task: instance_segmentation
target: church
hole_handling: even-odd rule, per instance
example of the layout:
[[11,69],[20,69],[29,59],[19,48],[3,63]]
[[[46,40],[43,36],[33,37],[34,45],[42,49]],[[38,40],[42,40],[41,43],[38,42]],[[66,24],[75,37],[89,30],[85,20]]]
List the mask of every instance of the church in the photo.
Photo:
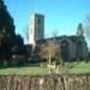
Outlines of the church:
[[51,41],[55,38],[59,45],[60,44],[62,46],[63,56],[64,60],[73,60],[80,59],[84,60],[82,59],[87,59],[89,54],[89,53],[86,41],[84,36],[83,27],[82,29],[82,24],[79,25],[77,29],[77,34],[72,36],[67,36],[67,35],[55,37],[45,39],[44,36],[44,32],[45,32],[44,28],[46,27],[44,27],[45,21],[45,16],[40,14],[35,13],[35,14],[32,15],[30,19],[29,25],[28,40],[28,44],[33,46],[32,47],[32,48],[37,46],[38,44],[39,46],[49,40]]

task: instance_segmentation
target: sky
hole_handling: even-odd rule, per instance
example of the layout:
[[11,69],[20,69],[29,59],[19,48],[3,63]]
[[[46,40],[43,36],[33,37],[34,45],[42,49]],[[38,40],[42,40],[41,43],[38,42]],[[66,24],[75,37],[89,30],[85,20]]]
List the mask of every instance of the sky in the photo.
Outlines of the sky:
[[74,35],[76,32],[77,26],[80,22],[84,22],[85,19],[88,14],[90,14],[90,0],[5,0],[5,4],[7,5],[8,10],[13,18],[14,20],[14,22],[16,27],[16,31],[17,35],[19,33],[26,41],[26,29],[28,25],[28,24],[30,21],[30,15],[31,17],[32,13],[36,13],[34,12],[38,13],[46,15],[45,16],[45,35],[46,37],[50,37],[53,36],[53,33],[57,33],[57,35]]

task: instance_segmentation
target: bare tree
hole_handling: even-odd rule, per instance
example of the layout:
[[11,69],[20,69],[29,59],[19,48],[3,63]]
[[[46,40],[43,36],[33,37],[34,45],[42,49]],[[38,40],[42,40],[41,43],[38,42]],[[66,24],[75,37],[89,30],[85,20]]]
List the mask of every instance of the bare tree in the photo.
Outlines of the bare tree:
[[29,31],[28,24],[26,24],[22,31],[23,33],[25,38],[23,39],[25,39],[25,43],[28,43],[29,35]]
[[87,15],[84,22],[85,26],[84,29],[85,37],[87,41],[89,49],[90,52],[90,15]]
[[[40,53],[42,54],[40,54],[42,58],[43,58],[47,59],[49,71],[50,74],[52,71],[56,72],[57,67],[57,63],[60,64],[62,60],[61,57],[61,53],[60,44],[58,42],[57,43],[55,39],[53,40],[50,41],[50,40],[43,44],[41,46]],[[52,58],[54,60],[54,64],[52,64]]]
[[87,39],[89,40],[90,38],[90,15],[88,15],[85,20],[85,27],[84,31]]
[[55,60],[59,60],[60,56],[60,44],[58,44],[55,40],[53,41],[48,41],[45,43],[41,45],[40,53],[42,57],[47,59],[48,60],[48,64],[51,64],[52,58]]

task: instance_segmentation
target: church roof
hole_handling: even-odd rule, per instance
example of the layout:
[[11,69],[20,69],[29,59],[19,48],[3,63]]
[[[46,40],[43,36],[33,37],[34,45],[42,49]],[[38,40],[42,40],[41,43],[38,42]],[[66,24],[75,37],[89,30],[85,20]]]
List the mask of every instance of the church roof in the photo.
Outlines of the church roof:
[[76,42],[78,38],[79,37],[72,35],[74,36],[70,36],[62,35],[64,36],[53,37],[40,40],[36,41],[36,43],[45,43],[45,42],[54,40],[59,41],[64,38],[66,38],[74,42]]
[[77,36],[69,36],[68,38],[74,42],[76,42],[78,38]]

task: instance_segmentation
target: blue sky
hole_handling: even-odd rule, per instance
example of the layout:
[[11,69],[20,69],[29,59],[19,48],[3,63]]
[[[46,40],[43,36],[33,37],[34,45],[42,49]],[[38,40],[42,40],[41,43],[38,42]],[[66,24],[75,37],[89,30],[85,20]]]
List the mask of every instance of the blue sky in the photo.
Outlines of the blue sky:
[[45,15],[45,32],[46,36],[52,36],[53,33],[57,32],[59,36],[60,35],[72,35],[76,33],[76,29],[79,22],[83,22],[85,18],[89,13],[90,15],[90,0],[5,0],[5,2],[6,6],[7,4],[8,10],[11,14],[14,19],[16,27],[16,33],[17,33],[21,34],[24,38],[25,36],[25,29],[28,24],[28,23],[30,19],[29,19],[31,14],[34,12],[40,13]]

